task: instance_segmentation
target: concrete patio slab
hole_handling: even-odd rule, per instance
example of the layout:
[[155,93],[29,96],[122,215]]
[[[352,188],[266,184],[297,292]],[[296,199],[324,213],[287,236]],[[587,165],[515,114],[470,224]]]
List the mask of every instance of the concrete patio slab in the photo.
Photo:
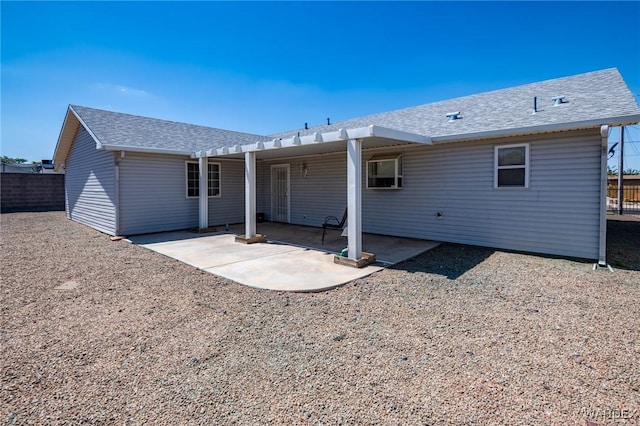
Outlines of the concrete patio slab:
[[[160,240],[163,234],[155,234],[130,237],[129,240],[135,244],[151,249],[200,269],[204,269],[247,261],[262,257],[267,257],[299,249],[297,247],[280,244],[256,244],[248,245],[235,242],[235,234],[225,233],[218,233],[206,235],[199,234],[195,237],[188,231],[166,233],[171,238],[165,241]],[[180,239],[180,234],[185,237]]]
[[360,269],[341,266],[334,263],[333,258],[334,254],[301,248],[290,251],[244,261],[242,265],[230,264],[204,269],[214,274],[228,278],[239,283],[258,288],[283,291],[318,291],[330,289],[347,283],[353,280],[367,276],[382,269],[382,266],[369,266]]
[[[333,260],[334,254],[343,248],[345,240],[340,238],[338,233],[325,241],[325,245],[317,247],[316,241],[321,229],[279,224],[262,224],[260,231],[269,237],[268,243],[242,244],[235,242],[236,235],[242,232],[242,227],[232,227],[229,232],[218,232],[207,234],[199,234],[192,231],[179,231],[128,237],[130,242],[173,258],[200,269],[251,287],[282,291],[322,291],[339,286],[381,270],[384,266],[408,259],[439,244],[431,241],[416,240],[365,234],[363,240],[369,249],[378,250],[381,254],[375,253],[382,262],[359,269],[336,264]],[[279,239],[272,239],[269,232]]]

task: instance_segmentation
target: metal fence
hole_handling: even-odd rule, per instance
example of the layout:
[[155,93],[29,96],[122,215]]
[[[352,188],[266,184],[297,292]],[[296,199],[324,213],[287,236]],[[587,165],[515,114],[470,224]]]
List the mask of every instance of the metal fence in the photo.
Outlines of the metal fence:
[[[625,186],[623,188],[622,207],[623,213],[640,213],[640,186],[635,185]],[[613,185],[608,185],[607,198],[607,210],[610,212],[617,213],[619,209],[618,188],[617,184]]]

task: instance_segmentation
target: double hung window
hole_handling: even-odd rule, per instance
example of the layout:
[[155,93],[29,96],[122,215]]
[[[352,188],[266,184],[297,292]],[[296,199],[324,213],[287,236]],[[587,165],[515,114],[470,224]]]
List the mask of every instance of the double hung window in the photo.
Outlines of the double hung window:
[[521,144],[517,145],[495,146],[494,173],[494,187],[498,188],[509,187],[513,187],[528,188],[529,184],[529,144]]
[[[186,162],[186,194],[188,198],[197,197],[199,196],[199,164],[196,162]],[[219,197],[221,194],[221,177],[220,172],[221,168],[219,163],[208,163],[208,171],[207,175],[208,187],[208,197]]]

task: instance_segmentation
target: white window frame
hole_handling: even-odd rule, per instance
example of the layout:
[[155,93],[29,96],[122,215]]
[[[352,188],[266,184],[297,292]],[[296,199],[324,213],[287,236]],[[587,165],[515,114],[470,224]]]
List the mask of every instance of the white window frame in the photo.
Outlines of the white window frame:
[[[194,199],[199,197],[199,195],[189,195],[189,164],[194,164],[199,167],[199,163],[195,161],[185,161],[185,194],[186,198],[190,199]],[[208,195],[208,198],[220,198],[222,195],[222,172],[221,163],[213,162],[208,162],[207,165],[209,170],[209,166],[213,165],[218,167],[218,195]],[[211,176],[208,169],[207,178],[208,183],[207,186],[209,192],[212,187],[210,183]],[[196,187],[199,194],[199,180]]]
[[[367,161],[366,162],[366,189],[383,190],[398,190],[403,188],[404,182],[404,167],[402,154],[383,154],[374,156]],[[369,186],[369,163],[375,163],[386,162],[388,161],[394,163],[394,185],[389,187]]]
[[[494,147],[494,189],[525,189],[529,188],[530,162],[530,143],[519,143],[521,144],[498,145]],[[524,168],[525,173],[524,178],[524,185],[520,186],[499,186],[498,181],[498,174],[499,170],[514,169],[520,169]],[[499,166],[499,150],[510,148],[522,148],[525,147],[525,164]]]

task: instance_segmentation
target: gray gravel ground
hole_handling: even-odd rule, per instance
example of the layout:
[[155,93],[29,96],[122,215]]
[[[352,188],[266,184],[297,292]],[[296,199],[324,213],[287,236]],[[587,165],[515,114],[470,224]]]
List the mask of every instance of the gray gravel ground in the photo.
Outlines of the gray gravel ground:
[[[1,216],[1,358],[0,422],[10,424],[515,424],[531,425],[640,424],[640,222],[610,222],[610,259],[615,271],[592,270],[592,263],[447,244],[399,265],[328,292],[309,294],[283,293],[252,289],[206,273],[126,242],[111,242],[107,236],[65,219],[62,212],[5,214]],[[55,290],[61,284],[77,289]]]

